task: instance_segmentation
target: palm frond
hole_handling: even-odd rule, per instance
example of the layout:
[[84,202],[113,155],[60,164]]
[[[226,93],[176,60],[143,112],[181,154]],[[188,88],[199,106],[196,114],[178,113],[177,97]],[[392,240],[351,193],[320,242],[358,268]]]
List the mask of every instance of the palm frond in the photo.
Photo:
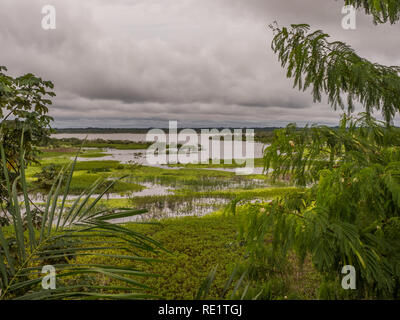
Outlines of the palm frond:
[[[149,252],[156,253],[165,250],[160,243],[123,225],[115,223],[116,219],[134,217],[147,211],[125,208],[97,211],[96,205],[117,181],[112,182],[92,201],[92,196],[103,181],[95,181],[88,190],[80,195],[69,209],[65,207],[77,158],[68,166],[60,171],[49,192],[43,214],[40,230],[35,230],[32,221],[25,173],[23,151],[21,155],[20,163],[21,171],[19,176],[11,185],[3,148],[0,142],[1,162],[9,193],[10,204],[8,213],[13,223],[12,230],[6,233],[0,226],[0,299],[61,299],[65,298],[104,299],[132,299],[155,298],[156,296],[143,293],[149,288],[136,279],[155,275],[139,270],[145,263],[157,263],[161,260],[140,255],[138,252]],[[56,270],[57,289],[44,290],[41,284],[44,278],[41,272],[43,265],[52,265]],[[16,250],[9,244],[9,233],[17,240]],[[18,190],[21,185],[24,201],[19,203]],[[24,230],[23,220],[26,216],[27,231]],[[94,263],[98,258],[102,259],[102,263]],[[122,265],[114,266],[115,261]],[[110,261],[109,265],[103,261]]]

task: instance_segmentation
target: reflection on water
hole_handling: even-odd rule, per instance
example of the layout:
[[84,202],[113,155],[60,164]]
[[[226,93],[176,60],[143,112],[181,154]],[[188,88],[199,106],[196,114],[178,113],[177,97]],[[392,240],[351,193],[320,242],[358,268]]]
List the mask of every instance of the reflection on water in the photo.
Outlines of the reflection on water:
[[[109,193],[104,195],[102,199],[106,200],[115,199],[125,199],[130,196],[131,197],[157,196],[165,196],[173,194],[171,187],[149,183],[141,183],[146,188],[142,190],[137,192],[121,194],[115,193]],[[37,203],[44,202],[47,200],[47,195],[40,193],[36,193],[30,195],[31,200]],[[66,199],[67,201],[76,200],[80,195],[68,195]],[[97,198],[100,194],[93,194],[91,198]],[[24,201],[23,194],[19,198],[20,201]],[[62,196],[58,199],[61,200]]]
[[[227,205],[233,199],[225,196],[217,197],[212,197],[206,193],[200,196],[167,197],[174,194],[174,188],[170,186],[147,182],[141,184],[147,188],[143,190],[126,194],[110,193],[103,196],[103,200],[122,199],[130,199],[131,205],[127,206],[133,206],[136,199],[141,198],[145,201],[139,201],[138,208],[147,209],[148,213],[140,216],[136,216],[117,220],[114,222],[124,222],[143,221],[151,219],[155,219],[190,216],[203,216],[220,209]],[[199,183],[200,191],[211,191],[228,189],[236,189],[254,188],[258,186],[266,186],[265,180],[253,180],[243,180],[227,183],[224,188],[220,186],[201,186]],[[39,193],[31,195],[31,200],[35,202],[40,209],[44,209],[47,196]],[[71,195],[67,197],[67,207],[71,206],[74,201],[80,196],[77,195]],[[92,199],[98,197],[98,194],[93,194]],[[21,196],[19,201],[23,201],[23,196]],[[62,201],[61,195],[58,200]]]
[[[106,140],[123,140],[135,142],[146,142],[146,134],[115,133],[111,134],[81,134],[76,133],[72,134],[53,134],[52,138],[62,139],[65,138],[75,138],[93,140],[99,139]],[[233,143],[228,141],[222,140],[219,146],[212,143],[211,140],[207,148],[211,151],[217,147],[220,152],[212,153],[212,158],[217,159],[229,159],[233,157],[235,159],[245,159],[246,150],[246,142],[239,143],[236,149],[233,148]],[[145,150],[124,150],[106,149],[107,153],[112,153],[108,156],[99,158],[91,158],[91,160],[117,160],[123,163],[128,163],[132,161],[145,165],[150,165],[145,158]],[[250,143],[254,148],[254,158],[261,158],[262,156],[265,145],[261,143],[256,142]],[[200,142],[201,140],[197,134],[196,139]],[[89,159],[80,158],[81,162]],[[225,153],[233,156],[229,157],[225,156]],[[185,143],[185,141],[178,141],[178,143]]]
[[173,218],[189,216],[203,216],[209,214],[225,207],[231,200],[223,198],[213,198],[209,197],[207,198],[193,198],[189,200],[181,201],[169,201],[168,199],[158,200],[148,204],[143,208],[148,210],[148,213],[138,216],[113,220],[114,223],[122,223],[144,221],[154,219]]
[[[214,197],[190,198],[184,198],[180,199],[158,196],[167,196],[173,194],[172,191],[164,186],[156,185],[151,186],[147,185],[150,188],[137,192],[131,193],[128,198],[132,199],[132,204],[133,206],[134,199],[140,197],[150,197],[149,201],[139,207],[142,209],[147,209],[148,213],[139,216],[135,216],[121,219],[117,219],[112,222],[119,223],[143,221],[154,219],[168,218],[190,216],[203,216],[213,212],[225,206],[229,203],[230,199]],[[45,205],[46,195],[36,194],[30,198],[36,203],[39,208],[44,209]],[[128,195],[109,194],[104,196],[104,200],[117,199],[126,199]],[[68,196],[67,201],[67,206],[68,206],[80,196]],[[93,198],[96,198],[98,195],[94,193]]]
[[[227,205],[231,199],[220,197],[213,197],[209,196],[199,197],[167,197],[174,194],[174,190],[183,189],[198,192],[239,189],[250,189],[267,187],[267,181],[258,179],[244,179],[236,176],[227,178],[215,177],[212,176],[192,181],[180,181],[167,176],[149,177],[132,177],[124,179],[124,181],[143,185],[146,188],[137,192],[121,194],[113,193],[107,194],[102,198],[106,200],[117,199],[124,199],[131,198],[133,204],[135,198],[149,197],[139,206],[150,211],[145,215],[115,220],[117,222],[141,221],[151,219],[156,219],[173,217],[194,216],[203,216],[213,212]],[[80,157],[77,161],[118,161],[124,164],[135,163],[141,165],[148,166],[146,159],[146,150],[120,150],[107,148],[103,150],[107,155],[103,157],[93,158],[86,158]],[[146,134],[114,133],[112,134],[55,134],[51,137],[60,139],[65,138],[75,138],[93,140],[97,139],[110,140],[127,140],[135,142],[146,142]],[[31,199],[41,207],[45,205],[44,203],[47,199],[46,195],[38,194],[34,194]],[[260,143],[254,143],[255,158],[262,158],[264,145]],[[235,172],[235,168],[201,168],[201,170],[215,170],[220,171]],[[165,165],[152,165],[165,169],[183,169],[179,167],[169,167]],[[67,199],[71,203],[80,196],[75,195],[70,195]],[[262,174],[263,168],[255,168],[253,174]],[[91,198],[95,198],[99,195],[95,194]]]
[[[146,150],[124,150],[110,149],[106,148],[108,149],[103,149],[107,155],[102,157],[92,157],[88,158],[80,157],[77,158],[78,161],[118,161],[124,164],[135,163],[143,165],[147,165],[145,158],[145,154]],[[88,149],[90,148],[85,148]]]

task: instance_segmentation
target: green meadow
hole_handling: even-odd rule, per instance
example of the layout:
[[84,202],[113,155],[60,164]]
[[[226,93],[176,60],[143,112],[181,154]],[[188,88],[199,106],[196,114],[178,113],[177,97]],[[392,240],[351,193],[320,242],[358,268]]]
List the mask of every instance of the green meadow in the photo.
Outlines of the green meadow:
[[[274,277],[261,283],[257,281],[251,282],[243,297],[233,290],[224,290],[225,282],[233,272],[246,268],[248,257],[240,238],[245,210],[238,209],[232,215],[231,204],[245,206],[249,203],[259,207],[277,197],[282,197],[298,190],[284,181],[273,182],[268,174],[257,174],[241,176],[223,169],[239,167],[236,165],[214,164],[166,166],[162,168],[100,159],[110,154],[97,144],[87,143],[91,149],[82,148],[78,157],[86,161],[76,161],[69,194],[77,196],[90,188],[93,183],[100,180],[104,181],[94,192],[99,192],[111,181],[118,180],[96,206],[100,210],[123,208],[147,209],[148,213],[140,216],[141,225],[134,221],[125,221],[125,225],[160,242],[170,253],[161,255],[163,262],[139,266],[162,277],[144,277],[144,285],[149,286],[148,293],[156,291],[160,297],[168,299],[194,299],[198,289],[212,268],[217,266],[218,272],[209,293],[211,299],[249,298],[257,292],[262,292],[260,298],[269,299],[287,299],[288,292],[293,295],[289,298],[314,298],[318,296],[317,277],[309,263],[301,267],[294,261],[292,265],[285,268],[282,277]],[[70,164],[78,152],[77,143],[72,144],[58,141],[53,148],[42,149],[39,163],[33,163],[25,170],[30,190],[37,194],[49,192],[51,182],[55,180],[58,172]],[[118,259],[96,258],[95,263],[111,263],[119,265]],[[142,252],[152,259],[160,256],[157,253]],[[67,208],[72,206],[76,199],[70,199],[64,204]],[[255,163],[258,167],[263,166],[263,159],[256,159]],[[85,257],[78,257],[76,262],[88,263]],[[107,150],[115,148],[115,144],[106,145]],[[38,206],[46,204],[43,202],[37,201]],[[88,202],[94,202],[95,194]],[[41,181],[45,176],[46,184]],[[109,285],[118,285],[118,281]]]

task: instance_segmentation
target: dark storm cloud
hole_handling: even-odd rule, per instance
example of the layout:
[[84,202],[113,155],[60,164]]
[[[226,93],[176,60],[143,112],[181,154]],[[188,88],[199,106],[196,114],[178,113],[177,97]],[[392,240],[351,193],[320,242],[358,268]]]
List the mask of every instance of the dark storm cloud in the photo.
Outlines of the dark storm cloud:
[[[0,65],[6,65],[13,74],[31,72],[54,81],[58,95],[51,113],[57,124],[65,126],[93,125],[110,126],[136,126],[174,119],[191,124],[218,123],[222,124],[245,123],[265,125],[295,121],[302,123],[310,121],[332,123],[337,123],[338,113],[332,111],[326,103],[314,104],[309,93],[296,92],[270,48],[271,34],[268,24],[276,20],[282,25],[293,23],[310,23],[313,29],[323,29],[335,39],[348,42],[362,55],[377,62],[391,65],[400,63],[397,51],[399,47],[398,26],[373,26],[370,18],[359,12],[356,31],[346,31],[341,28],[341,9],[343,1],[324,0],[323,6],[321,1],[308,0],[115,0],[111,2],[104,0],[44,0],[2,0],[0,4]],[[53,31],[41,30],[41,7],[46,4],[55,5],[57,12],[57,29]]]

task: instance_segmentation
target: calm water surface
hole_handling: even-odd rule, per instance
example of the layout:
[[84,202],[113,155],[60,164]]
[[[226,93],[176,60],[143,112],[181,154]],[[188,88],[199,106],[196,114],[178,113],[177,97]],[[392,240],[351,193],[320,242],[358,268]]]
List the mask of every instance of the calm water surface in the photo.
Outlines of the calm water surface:
[[[202,199],[193,199],[189,201],[174,203],[167,200],[160,202],[156,202],[148,205],[149,214],[134,219],[140,219],[161,218],[193,215],[202,216],[210,213],[226,205],[230,200],[218,198],[204,198]],[[107,155],[103,157],[93,158],[78,158],[79,161],[99,161],[114,160],[125,164],[130,163],[135,163],[143,165],[150,165],[146,160],[146,150],[121,150],[106,148],[104,150]],[[57,139],[68,138],[75,138],[93,140],[99,139],[106,140],[125,140],[135,142],[146,142],[146,134],[115,133],[109,134],[84,134],[75,133],[71,134],[53,134],[52,137]],[[147,188],[139,192],[135,192],[128,195],[110,194],[103,197],[106,199],[116,199],[130,197],[157,196],[173,195],[173,188],[154,183],[140,183]],[[254,142],[254,148],[255,158],[261,158],[263,153],[264,144]],[[235,168],[202,168],[206,169],[234,172]],[[262,188],[262,181],[258,180],[249,180],[245,183],[253,184]],[[179,169],[179,167],[172,168],[167,165],[151,165],[167,169]],[[254,168],[254,174],[261,174],[264,168]],[[245,187],[240,185],[231,185],[227,188],[232,189],[240,187]],[[72,200],[77,196],[71,196],[67,199]],[[38,195],[37,201],[43,200]],[[238,159],[243,158],[237,155],[234,156]],[[128,222],[127,220],[117,222]],[[245,145],[241,148],[245,149]]]

